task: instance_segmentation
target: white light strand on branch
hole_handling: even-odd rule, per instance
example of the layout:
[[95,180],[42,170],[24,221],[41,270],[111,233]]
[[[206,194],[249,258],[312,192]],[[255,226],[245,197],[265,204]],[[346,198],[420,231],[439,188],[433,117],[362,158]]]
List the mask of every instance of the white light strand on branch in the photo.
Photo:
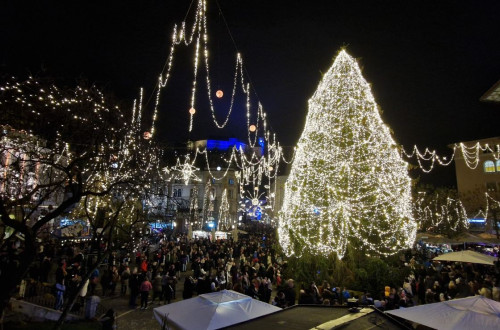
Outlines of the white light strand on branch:
[[414,208],[417,221],[421,230],[428,231],[446,229],[450,228],[451,231],[456,231],[459,229],[465,229],[469,227],[467,212],[461,201],[447,196],[441,197],[437,192],[435,195],[427,196],[426,192],[421,192],[416,199]]

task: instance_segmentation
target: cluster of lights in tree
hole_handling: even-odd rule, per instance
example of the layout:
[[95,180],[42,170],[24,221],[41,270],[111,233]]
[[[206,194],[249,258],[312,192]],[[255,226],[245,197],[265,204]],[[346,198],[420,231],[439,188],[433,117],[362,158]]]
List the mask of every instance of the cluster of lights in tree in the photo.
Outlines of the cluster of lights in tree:
[[[101,128],[99,124],[106,120],[105,117],[112,113],[115,116],[123,118],[123,114],[118,107],[111,109],[106,103],[103,94],[98,90],[94,88],[83,88],[78,86],[73,90],[62,90],[53,85],[48,86],[44,89],[37,80],[30,76],[26,81],[17,81],[13,76],[11,81],[7,81],[0,89],[3,93],[0,101],[0,105],[7,106],[10,104],[16,104],[27,108],[22,115],[35,115],[39,117],[43,115],[53,114],[54,120],[58,126],[55,126],[51,121],[40,123],[42,125],[50,125],[55,131],[57,136],[60,136],[65,128],[69,126],[70,122],[64,122],[60,123],[56,121],[56,117],[61,117],[71,121],[78,122],[84,125],[92,125],[92,129],[97,131]],[[84,114],[74,111],[78,107],[87,107],[92,110],[91,114]],[[36,135],[40,133],[29,130],[26,132],[31,135]],[[116,127],[110,127],[109,130],[116,130]],[[91,120],[91,116],[96,116],[96,119]]]
[[[500,201],[499,201],[495,199],[486,192],[485,194],[486,200],[486,206],[485,211],[483,215],[485,219],[488,219],[488,215],[491,209],[499,210],[500,213]],[[493,219],[494,221],[498,221],[498,219]]]
[[189,208],[190,216],[191,226],[194,226],[195,229],[201,229],[198,225],[198,217],[199,219],[198,210],[198,188],[195,186],[193,189],[193,193],[190,198],[190,210]]
[[280,242],[286,254],[300,256],[306,251],[313,254],[335,254],[342,259],[348,245],[358,248],[364,248],[367,254],[378,255],[390,255],[412,246],[416,235],[416,225],[412,213],[411,181],[408,175],[408,166],[401,158],[389,129],[383,122],[369,85],[363,77],[355,60],[342,49],[336,58],[333,65],[325,75],[317,90],[309,102],[309,109],[304,130],[298,144],[290,174],[285,187],[284,203],[280,212],[278,232]]
[[427,231],[431,231],[434,229],[448,228],[452,231],[456,231],[461,228],[468,228],[469,224],[466,210],[460,200],[446,196],[440,199],[439,194],[430,197],[424,192],[420,192],[417,197],[414,204],[415,216],[420,229]]
[[[58,191],[52,191],[53,198],[57,198],[56,194],[64,194],[63,183],[71,184],[74,178],[68,178],[64,168],[75,159],[87,159],[74,167],[84,180],[84,193],[89,194],[84,206],[85,212],[94,217],[99,205],[112,205],[116,201],[129,203],[128,209],[136,209],[133,201],[139,196],[135,190],[140,187],[130,185],[138,178],[148,178],[151,171],[158,167],[159,158],[157,151],[150,142],[141,139],[140,124],[142,112],[142,90],[139,106],[134,105],[131,122],[117,122],[116,118],[125,118],[118,107],[111,108],[106,104],[103,94],[93,87],[89,89],[78,87],[74,90],[60,89],[53,85],[42,88],[40,83],[30,77],[27,81],[19,82],[13,80],[0,88],[3,92],[0,105],[7,110],[17,109],[16,117],[22,118],[34,112],[40,119],[36,121],[14,121],[14,125],[23,125],[30,123],[27,131],[18,131],[14,128],[6,128],[1,143],[2,153],[12,156],[9,161],[2,163],[1,191],[4,196],[14,191],[12,178],[16,177],[16,161],[22,163],[21,172],[17,176],[30,177],[23,184],[28,190],[21,193],[30,193],[29,189],[35,191],[37,185],[48,184],[52,187],[59,180],[63,180]],[[85,141],[95,137],[88,136],[86,140],[74,138],[74,127],[79,127],[81,132],[86,132],[90,129],[97,138],[95,144],[86,145]],[[107,190],[112,190],[112,196],[102,197],[96,196]],[[16,194],[8,197],[13,200],[19,198],[21,190],[17,190]],[[48,196],[39,196],[41,200],[46,200]],[[34,167],[35,173],[29,175]],[[109,124],[104,129],[103,123]],[[114,126],[109,123],[119,124]]]
[[210,179],[208,179],[205,185],[204,195],[203,202],[203,207],[202,211],[203,213],[203,217],[201,222],[201,226],[201,230],[205,224],[209,219],[212,215],[214,211],[214,197],[216,197],[212,195],[212,184]]
[[218,230],[226,231],[231,229],[233,225],[230,213],[229,214],[230,208],[230,207],[227,196],[227,189],[224,189],[223,193],[222,194],[218,217]]

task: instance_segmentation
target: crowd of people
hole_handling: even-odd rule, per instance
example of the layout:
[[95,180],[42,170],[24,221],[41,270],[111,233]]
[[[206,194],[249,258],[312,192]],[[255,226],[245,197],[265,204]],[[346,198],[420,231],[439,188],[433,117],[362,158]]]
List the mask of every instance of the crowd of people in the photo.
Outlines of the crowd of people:
[[477,295],[481,295],[492,300],[500,301],[500,275],[498,266],[470,263],[450,262],[432,261],[437,255],[437,249],[426,248],[426,244],[417,244],[411,252],[410,260],[406,265],[411,268],[411,275],[407,277],[399,288],[391,288],[385,292],[382,299],[374,302],[376,307],[387,310],[439,302]]
[[84,285],[80,285],[90,262],[95,257],[86,242],[58,244],[45,244],[40,250],[39,258],[30,271],[30,277],[36,281],[54,283],[55,309],[61,310],[68,295],[77,293],[78,298],[74,308],[80,308],[84,303],[85,296],[127,296],[129,307],[147,309],[151,303],[166,304],[178,298],[176,292],[182,292],[182,299],[187,299],[200,294],[229,289],[245,294],[261,301],[284,308],[297,304],[341,305],[351,301],[361,305],[371,305],[386,310],[442,301],[479,294],[500,302],[500,287],[498,271],[496,267],[471,264],[431,262],[433,256],[421,246],[414,249],[405,264],[413,271],[400,287],[386,288],[385,292],[375,294],[368,292],[355,294],[347,288],[341,288],[324,281],[319,285],[312,281],[297,288],[294,279],[283,279],[282,275],[287,266],[287,261],[272,248],[276,240],[271,230],[261,230],[234,240],[213,240],[209,238],[188,239],[184,234],[175,235],[164,233],[144,238],[134,245],[114,249],[107,259],[94,270]]
[[[94,296],[105,297],[123,295],[129,295],[129,307],[147,309],[150,302],[166,304],[177,298],[177,291],[182,291],[182,298],[187,299],[196,295],[230,288],[271,304],[273,287],[282,285],[281,272],[286,265],[282,257],[276,255],[273,246],[275,239],[272,231],[265,228],[257,233],[241,236],[238,241],[230,239],[226,240],[203,238],[188,239],[184,234],[162,233],[144,238],[133,245],[113,249],[109,256],[93,271],[83,287],[80,285],[89,266],[96,258],[87,242],[70,242],[60,243],[55,241],[43,244],[36,262],[32,266],[29,273],[32,282],[55,283],[53,287],[56,302],[53,308],[61,310],[64,303],[64,298],[76,293],[78,297],[74,310],[84,304],[84,297]],[[102,245],[101,250],[108,249]]]

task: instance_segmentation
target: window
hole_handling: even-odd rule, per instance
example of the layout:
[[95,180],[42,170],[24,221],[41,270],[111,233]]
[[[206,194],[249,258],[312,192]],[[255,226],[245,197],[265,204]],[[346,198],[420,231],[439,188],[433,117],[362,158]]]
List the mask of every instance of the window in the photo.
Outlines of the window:
[[230,178],[228,181],[228,182],[230,185],[234,185],[234,179]]
[[484,172],[489,173],[491,173],[495,172],[495,163],[493,161],[489,160],[484,162]]
[[496,182],[487,182],[486,185],[487,192],[496,192],[497,190],[497,186]]
[[174,197],[182,197],[182,189],[178,188],[179,189],[175,188],[174,187],[173,196]]
[[227,192],[227,197],[230,199],[234,198],[233,197],[233,191],[232,189],[228,189]]
[[500,160],[496,160],[496,171],[499,172],[500,172]]

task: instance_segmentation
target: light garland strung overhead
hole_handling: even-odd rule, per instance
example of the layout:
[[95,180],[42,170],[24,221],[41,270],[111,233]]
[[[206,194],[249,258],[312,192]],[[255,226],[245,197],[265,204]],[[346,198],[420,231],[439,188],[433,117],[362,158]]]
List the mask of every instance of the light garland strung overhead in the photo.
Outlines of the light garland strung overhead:
[[480,163],[480,156],[485,153],[490,154],[493,159],[498,160],[500,159],[500,145],[491,146],[488,144],[482,144],[478,141],[472,145],[467,145],[464,143],[457,143],[453,145],[451,156],[439,156],[436,151],[425,148],[424,152],[420,151],[417,146],[413,147],[412,152],[408,153],[402,147],[401,150],[402,155],[409,159],[415,158],[417,160],[419,167],[423,172],[427,173],[431,172],[436,164],[443,166],[449,166],[455,159],[456,161],[458,155],[461,155],[467,167],[471,169],[476,169]]
[[[183,44],[188,47],[194,43],[194,49],[193,78],[191,92],[189,113],[190,117],[189,128],[190,133],[193,128],[193,123],[196,112],[196,107],[195,103],[196,99],[198,70],[201,62],[205,68],[205,74],[208,99],[212,118],[217,128],[223,128],[227,125],[234,106],[235,97],[238,84],[241,86],[241,90],[246,96],[247,126],[250,126],[249,119],[250,121],[251,104],[250,100],[251,86],[244,80],[243,62],[241,54],[237,53],[230,104],[224,120],[218,121],[212,95],[212,85],[210,77],[209,54],[208,48],[207,7],[207,0],[199,0],[198,3],[193,23],[189,32],[185,21],[181,23],[180,29],[176,24],[172,35],[172,43],[167,62],[165,74],[161,74],[158,79],[157,92],[153,115],[153,123],[150,132],[155,134],[155,127],[161,96],[161,91],[167,84],[170,78],[174,60],[174,56],[177,46]],[[259,122],[262,122],[263,134],[267,135],[267,129],[266,116],[259,102],[257,109],[257,115],[255,119],[255,131],[257,135]],[[222,98],[224,94],[222,90],[217,90],[215,94],[218,99]],[[256,138],[251,139],[249,135],[249,144],[254,147]],[[203,57],[202,61],[199,56]]]
[[[283,154],[275,135],[268,132],[267,116],[260,102],[255,102],[251,100],[252,87],[245,79],[242,55],[237,51],[234,69],[233,84],[228,108],[225,112],[215,108],[213,98],[212,85],[209,61],[209,55],[207,11],[207,0],[198,0],[192,24],[187,24],[185,20],[181,25],[175,25],[172,34],[172,41],[165,69],[159,77],[156,92],[156,96],[153,114],[152,126],[148,131],[148,137],[153,137],[156,131],[156,124],[161,98],[161,94],[170,80],[176,51],[180,45],[189,46],[194,48],[193,75],[193,80],[191,84],[189,109],[189,133],[193,130],[194,120],[201,108],[197,107],[196,101],[200,75],[199,70],[203,65],[208,101],[213,121],[216,127],[220,129],[226,127],[233,111],[237,91],[239,86],[246,100],[246,128],[249,148],[255,148],[262,138],[266,148],[260,155],[251,152],[249,156],[239,150],[232,150],[230,157],[226,161],[226,170],[222,173],[213,173],[209,167],[208,152],[204,151],[207,162],[207,168],[212,179],[220,180],[226,176],[229,170],[233,165],[240,169],[242,174],[240,184],[253,186],[264,183],[262,176],[267,176],[267,181],[271,187],[271,180],[277,176],[280,161]],[[224,92],[219,89],[215,93],[215,98],[220,99],[224,96]],[[186,185],[189,181],[187,176],[182,177]],[[197,151],[191,164],[195,162],[197,154],[202,152]],[[168,169],[179,173],[179,168]],[[225,113],[225,117],[221,119],[221,113]],[[179,159],[177,167],[182,163]],[[186,171],[182,172],[187,175]]]

